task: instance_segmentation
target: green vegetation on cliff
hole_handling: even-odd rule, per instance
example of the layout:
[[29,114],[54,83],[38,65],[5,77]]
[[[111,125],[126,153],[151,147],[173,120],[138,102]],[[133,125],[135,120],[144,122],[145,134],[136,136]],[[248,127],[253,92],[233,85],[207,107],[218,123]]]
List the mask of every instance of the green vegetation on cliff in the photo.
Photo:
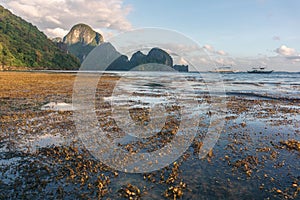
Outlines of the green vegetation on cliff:
[[46,35],[39,31],[36,27],[22,19],[14,15],[9,11],[0,6],[0,67],[6,66],[25,67],[32,69],[78,69],[80,65],[79,60],[75,56],[71,55],[65,53],[56,46],[52,41],[48,39]]

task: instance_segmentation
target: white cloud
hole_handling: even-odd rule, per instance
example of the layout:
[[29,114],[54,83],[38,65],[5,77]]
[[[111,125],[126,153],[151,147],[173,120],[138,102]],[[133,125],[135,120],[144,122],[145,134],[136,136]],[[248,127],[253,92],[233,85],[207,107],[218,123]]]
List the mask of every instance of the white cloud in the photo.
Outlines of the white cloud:
[[98,28],[94,28],[94,30],[102,35],[106,41],[109,41],[111,37],[112,37],[116,36],[116,32],[108,30],[104,31]]
[[290,56],[295,55],[296,52],[295,49],[287,47],[288,46],[284,45],[281,46],[274,51],[280,55],[286,56]]
[[9,9],[15,14],[36,25],[50,37],[63,36],[64,32],[58,30],[69,30],[74,25],[78,23],[85,23],[89,25],[93,28],[102,30],[107,29],[115,31],[124,31],[129,30],[133,27],[126,17],[132,9],[131,6],[124,5],[123,0],[109,0],[111,1],[103,0],[50,0],[46,1],[42,0],[9,0],[11,1],[4,0],[0,0],[0,4]]
[[50,16],[46,16],[45,19],[46,20],[51,23],[51,22],[57,24],[57,25],[61,25],[61,21],[58,21],[60,20],[55,17]]
[[208,52],[209,53],[213,55],[217,55],[224,56],[228,55],[225,51],[221,50],[215,50],[213,46],[208,44],[205,44],[203,47],[203,49],[207,50]]
[[45,31],[46,34],[49,35],[58,36],[62,37],[66,35],[68,32],[68,30],[60,29],[62,28],[57,28],[51,29],[47,28]]
[[229,58],[215,58],[214,62],[218,65],[226,65],[224,66],[232,65],[230,66],[235,65],[235,63],[233,59]]
[[298,62],[300,62],[300,55],[296,55],[298,56],[290,56],[286,57],[287,59],[297,63]]
[[278,56],[272,58],[273,62],[276,58],[277,63],[274,62],[274,65],[276,65],[279,63],[283,64],[281,65],[283,66],[287,66],[288,64],[291,68],[293,67],[296,69],[291,71],[299,71],[300,69],[300,55],[295,49],[287,47],[286,45],[283,45],[281,46],[274,51],[279,54],[278,55]]
[[228,54],[225,52],[226,51],[220,50],[215,52],[219,55],[220,55],[224,56]]
[[214,52],[214,48],[210,45],[207,44],[202,47],[210,52]]
[[183,58],[181,58],[179,62],[179,64],[184,65],[188,65],[188,62]]
[[[36,7],[33,5],[29,3],[27,4],[25,4],[21,1],[10,1],[7,3],[7,7],[13,11],[16,11],[17,14],[22,16],[26,16],[26,18],[38,18],[42,17],[40,11],[39,12],[38,7]],[[2,3],[6,3],[1,1],[0,1]]]

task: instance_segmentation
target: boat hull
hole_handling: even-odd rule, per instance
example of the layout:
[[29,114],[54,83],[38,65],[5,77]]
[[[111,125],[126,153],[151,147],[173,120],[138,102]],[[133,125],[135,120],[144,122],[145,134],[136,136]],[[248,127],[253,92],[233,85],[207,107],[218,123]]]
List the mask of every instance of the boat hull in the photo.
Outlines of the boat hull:
[[254,70],[252,71],[246,71],[249,73],[264,74],[269,74],[273,72],[273,70],[269,71],[258,71]]

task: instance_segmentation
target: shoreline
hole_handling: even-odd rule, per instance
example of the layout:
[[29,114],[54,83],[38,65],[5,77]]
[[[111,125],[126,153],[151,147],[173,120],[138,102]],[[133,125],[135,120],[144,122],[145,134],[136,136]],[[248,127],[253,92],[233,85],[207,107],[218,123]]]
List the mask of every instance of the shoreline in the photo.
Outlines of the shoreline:
[[[245,74],[256,75],[258,74],[253,74],[246,72],[248,71],[243,71],[228,73],[216,72],[212,72],[208,70],[206,71],[196,71],[182,72],[174,71],[176,72],[168,71],[124,71],[103,71],[91,70],[87,71],[75,70],[37,70],[25,69],[17,70],[19,69],[13,70],[6,70],[0,69],[0,72],[19,72],[38,73],[36,72],[45,73],[89,73],[93,73],[93,72],[97,73],[101,72],[102,73],[125,73],[132,72],[137,73],[135,72],[146,73],[150,72],[169,73],[189,74],[202,73],[208,73],[224,75],[237,74]],[[274,71],[271,73],[276,74],[280,74],[284,73],[293,74],[300,74],[300,71]],[[263,75],[267,75],[265,74],[260,74]]]

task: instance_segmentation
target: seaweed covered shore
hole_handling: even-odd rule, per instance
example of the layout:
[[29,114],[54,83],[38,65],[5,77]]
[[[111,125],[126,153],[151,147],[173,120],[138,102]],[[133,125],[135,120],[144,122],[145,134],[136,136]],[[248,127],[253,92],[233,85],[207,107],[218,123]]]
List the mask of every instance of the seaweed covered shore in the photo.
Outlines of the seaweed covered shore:
[[[208,127],[211,115],[210,111],[202,114],[197,133],[190,146],[185,153],[169,165],[159,170],[147,173],[126,173],[112,168],[99,160],[89,152],[79,138],[76,129],[73,119],[73,110],[40,109],[50,102],[72,104],[73,85],[77,74],[67,73],[0,72],[0,199],[163,199],[300,199],[300,104],[299,100],[281,99],[247,98],[237,95],[226,96],[226,104],[225,123],[217,142],[204,158],[199,158],[198,153],[203,145],[203,138]],[[149,138],[138,141],[130,141],[119,144],[120,148],[129,153],[137,153],[141,151],[147,151],[151,152],[169,143],[177,132],[181,120],[177,116],[180,108],[175,106],[165,107],[166,112],[171,113],[164,125],[163,130]],[[116,134],[122,132],[112,117],[111,105],[102,99],[109,99],[120,77],[118,74],[107,74],[102,76],[98,84],[96,108],[99,122],[101,128]],[[138,123],[150,123],[149,108],[133,107],[130,111],[131,118]],[[201,101],[210,103],[210,97],[199,93]],[[94,75],[90,74],[86,76],[86,82],[95,80]],[[145,85],[152,91],[161,85]],[[144,93],[136,93],[135,96],[145,96],[149,90]]]

